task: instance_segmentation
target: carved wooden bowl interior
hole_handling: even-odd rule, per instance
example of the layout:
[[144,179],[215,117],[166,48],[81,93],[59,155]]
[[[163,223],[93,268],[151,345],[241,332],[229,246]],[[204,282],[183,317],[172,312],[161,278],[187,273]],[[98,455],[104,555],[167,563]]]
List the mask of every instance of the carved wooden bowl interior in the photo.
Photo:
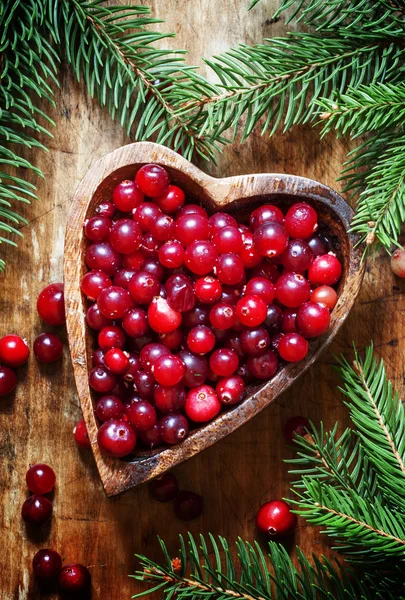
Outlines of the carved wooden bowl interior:
[[[70,212],[66,231],[64,276],[65,280],[65,300],[70,350],[78,393],[97,465],[107,495],[112,496],[157,476],[215,443],[241,426],[267,406],[305,372],[334,337],[350,311],[358,292],[364,269],[361,263],[361,249],[355,247],[356,235],[347,232],[353,211],[340,195],[324,185],[309,179],[285,174],[266,174],[248,175],[217,179],[207,175],[176,153],[162,146],[147,142],[124,146],[102,158],[90,169],[77,189]],[[306,201],[313,205],[319,215],[320,231],[326,232],[343,266],[343,271],[338,290],[339,300],[332,312],[330,328],[323,336],[311,342],[307,358],[299,363],[283,365],[270,381],[250,386],[242,403],[222,412],[212,422],[190,431],[189,437],[179,445],[138,453],[125,459],[110,459],[100,452],[97,442],[97,422],[93,410],[95,398],[88,384],[88,373],[91,367],[91,356],[95,341],[94,333],[87,326],[85,319],[87,304],[80,290],[80,281],[87,269],[84,258],[87,243],[83,231],[83,221],[94,214],[95,207],[102,201],[110,200],[113,187],[123,179],[133,179],[137,169],[145,163],[159,163],[169,171],[172,182],[185,189],[188,202],[199,203],[211,213],[219,210],[229,212],[240,222],[247,222],[251,211],[262,204],[271,202],[285,208],[297,201]]]

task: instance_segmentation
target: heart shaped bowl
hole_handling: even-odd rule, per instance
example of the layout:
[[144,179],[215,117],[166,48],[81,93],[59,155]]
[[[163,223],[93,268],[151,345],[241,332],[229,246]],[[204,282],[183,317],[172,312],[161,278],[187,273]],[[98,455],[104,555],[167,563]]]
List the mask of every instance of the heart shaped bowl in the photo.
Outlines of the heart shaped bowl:
[[[97,466],[107,495],[112,496],[157,476],[205,449],[234,431],[252,418],[272,402],[307,370],[334,337],[349,313],[358,293],[364,270],[361,260],[361,250],[356,245],[357,237],[348,231],[352,210],[342,197],[326,186],[306,178],[282,174],[256,174],[217,179],[204,173],[175,152],[155,143],[141,142],[121,147],[99,160],[88,172],[77,189],[69,215],[66,233],[64,270],[66,315],[70,349],[75,379],[83,413]],[[181,444],[138,453],[124,459],[111,459],[101,453],[97,443],[98,426],[94,412],[94,398],[88,382],[94,338],[85,321],[86,303],[80,289],[80,281],[87,269],[84,258],[87,243],[83,231],[84,220],[94,214],[94,209],[100,202],[110,200],[114,185],[125,179],[133,179],[138,168],[146,163],[157,163],[168,169],[172,182],[184,189],[189,202],[200,203],[211,213],[219,210],[229,212],[240,222],[247,222],[251,211],[265,203],[275,203],[285,208],[297,201],[306,201],[313,205],[319,214],[320,230],[326,232],[343,266],[343,270],[338,291],[339,297],[337,305],[332,311],[330,328],[323,336],[311,342],[307,357],[301,362],[282,366],[274,377],[267,382],[249,386],[242,403],[221,413],[215,420],[190,432],[189,437]]]

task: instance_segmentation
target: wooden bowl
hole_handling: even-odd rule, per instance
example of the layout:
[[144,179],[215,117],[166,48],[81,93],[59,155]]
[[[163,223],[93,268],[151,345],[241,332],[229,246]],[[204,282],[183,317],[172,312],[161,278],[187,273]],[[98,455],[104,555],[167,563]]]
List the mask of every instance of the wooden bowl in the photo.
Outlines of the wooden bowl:
[[[69,215],[66,233],[64,274],[65,280],[65,301],[70,350],[79,398],[99,472],[107,495],[112,496],[157,476],[215,443],[240,427],[273,401],[307,370],[333,338],[348,315],[358,293],[364,269],[361,263],[361,249],[355,247],[356,237],[347,231],[353,211],[340,195],[326,186],[306,178],[282,174],[256,174],[217,179],[207,175],[176,153],[160,145],[144,142],[121,147],[98,161],[88,172],[77,189]],[[179,445],[144,452],[125,459],[110,459],[100,452],[97,442],[97,424],[93,409],[93,395],[88,384],[88,372],[91,367],[93,336],[85,323],[86,302],[80,290],[80,281],[87,269],[84,258],[87,243],[83,231],[83,221],[92,215],[97,204],[110,199],[114,186],[123,179],[133,178],[137,169],[145,163],[159,163],[169,171],[173,183],[180,185],[185,190],[189,202],[200,203],[210,212],[221,210],[232,213],[239,221],[247,220],[251,211],[259,205],[270,202],[285,206],[301,200],[311,203],[316,209],[320,218],[321,230],[326,230],[343,265],[343,272],[339,287],[339,300],[331,315],[330,329],[323,336],[312,342],[306,360],[281,367],[273,379],[262,384],[250,386],[247,390],[247,397],[242,403],[221,413],[215,420],[191,432],[188,438]]]

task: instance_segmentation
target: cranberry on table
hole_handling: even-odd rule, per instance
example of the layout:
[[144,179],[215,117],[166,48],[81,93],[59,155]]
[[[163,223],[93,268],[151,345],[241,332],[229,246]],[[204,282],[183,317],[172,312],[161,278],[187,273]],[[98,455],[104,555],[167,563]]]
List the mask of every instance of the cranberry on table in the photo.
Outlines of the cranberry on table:
[[268,204],[269,205],[263,205],[259,207],[252,212],[250,216],[250,225],[253,231],[259,226],[265,223],[271,222],[282,223],[284,218],[282,211],[276,206]]
[[116,374],[115,375],[105,367],[100,366],[92,369],[89,374],[89,384],[92,389],[97,392],[104,394],[112,391],[117,382]]
[[112,199],[114,204],[118,210],[125,213],[130,212],[136,208],[140,203],[144,201],[144,196],[137,184],[131,180],[124,180],[115,187],[112,193]]
[[95,413],[97,417],[100,421],[105,422],[111,419],[120,419],[124,412],[124,406],[120,398],[112,394],[106,395],[100,398],[97,402]]
[[110,218],[103,216],[95,216],[86,221],[84,226],[84,230],[86,237],[92,241],[97,242],[101,242],[107,239],[112,226],[112,222]]
[[8,367],[4,366],[0,366],[0,398],[9,395],[15,388],[17,384],[17,377],[14,371]]
[[161,413],[166,414],[179,411],[183,408],[186,401],[186,394],[185,389],[182,383],[171,386],[167,386],[157,385],[154,390],[154,402],[156,407]]
[[134,427],[136,431],[147,431],[154,427],[157,419],[156,412],[153,406],[149,402],[145,401],[133,402],[126,410],[126,413],[128,417],[130,424]]
[[169,175],[166,169],[156,164],[146,164],[137,171],[135,178],[135,182],[143,193],[150,198],[157,198],[166,193],[170,183]]
[[268,258],[272,258],[278,256],[286,249],[288,242],[288,234],[284,226],[279,223],[273,222],[267,222],[256,228],[253,235],[253,238],[256,249],[260,255]]
[[159,422],[162,439],[165,442],[170,445],[174,445],[183,441],[188,435],[189,426],[187,418],[181,414],[169,414],[161,418]]
[[45,332],[36,337],[33,348],[35,356],[39,362],[50,363],[57,361],[62,356],[63,350],[63,345],[58,335],[53,333]]
[[237,254],[230,252],[225,254],[221,254],[217,259],[215,268],[216,274],[222,284],[231,285],[239,284],[244,279],[245,273],[245,266],[241,257]]
[[39,579],[44,580],[49,580],[56,579],[62,568],[62,559],[59,553],[50,549],[41,549],[34,556],[32,563],[34,575]]
[[86,448],[91,448],[91,443],[88,434],[86,425],[84,420],[82,418],[75,426],[73,432],[76,443],[79,447]]
[[292,533],[295,529],[297,524],[297,519],[296,515],[292,513],[289,505],[284,500],[276,500],[263,504],[258,512],[256,519],[256,525],[261,532],[268,534],[273,537],[282,537]]
[[305,239],[310,237],[316,230],[318,226],[318,217],[314,208],[307,203],[301,202],[293,205],[287,212],[285,220],[285,226],[288,233],[292,238],[296,238]]
[[129,359],[127,353],[118,348],[112,348],[106,352],[104,359],[105,365],[112,373],[119,375],[123,375],[127,370],[129,366]]
[[197,354],[205,354],[209,352],[214,348],[216,341],[215,335],[210,328],[204,325],[200,325],[190,330],[187,337],[187,345],[190,350],[191,351]]
[[8,367],[12,367],[13,368],[18,367],[26,363],[29,357],[30,351],[26,342],[20,336],[13,334],[3,336],[0,340],[0,363]]
[[51,492],[54,488],[56,480],[55,471],[48,465],[43,463],[39,463],[31,466],[26,473],[26,480],[27,486],[31,492],[38,494],[45,494]]
[[332,287],[324,285],[325,286],[320,286],[316,288],[311,294],[310,298],[311,302],[316,302],[325,305],[329,310],[333,309],[337,302],[338,298],[336,291]]
[[325,305],[314,302],[307,302],[298,309],[296,321],[298,331],[306,338],[312,338],[320,336],[328,330],[330,323],[330,313],[328,309]]
[[58,579],[59,586],[61,591],[69,594],[76,593],[81,593],[89,590],[91,583],[91,578],[89,570],[84,565],[77,563],[65,565],[60,571]]
[[112,286],[103,290],[98,297],[97,304],[101,314],[110,319],[118,319],[123,318],[128,311],[132,308],[133,304],[129,291],[116,286]]
[[192,491],[181,490],[175,499],[174,504],[174,511],[177,518],[184,521],[188,521],[199,517],[203,512],[203,500],[202,496]]
[[270,379],[276,372],[278,368],[278,360],[276,354],[271,350],[267,350],[259,356],[250,356],[247,361],[247,368],[250,374],[254,377],[263,380]]
[[333,254],[324,254],[326,255],[317,256],[309,268],[308,273],[308,278],[311,283],[321,285],[334,285],[340,278],[342,271],[342,267],[337,257]]
[[243,399],[245,392],[245,385],[244,381],[242,377],[238,375],[234,375],[227,378],[220,379],[216,386],[216,393],[219,400],[222,404],[228,406],[232,405],[237,404]]
[[308,352],[308,342],[303,336],[298,333],[286,333],[280,341],[278,347],[278,351],[281,357],[285,360],[289,362],[297,362],[304,359]]
[[134,450],[136,443],[136,434],[130,425],[123,420],[115,419],[111,419],[100,426],[97,437],[98,444],[103,453],[114,458],[120,458],[128,455]]
[[215,391],[213,388],[207,385],[203,385],[192,389],[188,392],[185,407],[185,411],[187,415],[192,421],[201,423],[209,421],[217,416],[221,409],[221,404]]
[[122,349],[124,347],[126,340],[126,336],[124,332],[120,327],[113,325],[108,325],[101,330],[98,336],[98,343],[101,350],[105,352],[113,348],[118,348]]
[[177,329],[180,325],[182,321],[181,313],[171,308],[166,299],[159,297],[154,297],[148,309],[148,317],[151,328],[158,333],[161,334],[169,333]]
[[52,504],[46,497],[39,494],[33,494],[26,499],[22,506],[21,515],[24,521],[29,525],[39,527],[45,524],[51,518],[53,509]]
[[306,418],[301,416],[296,416],[289,419],[285,424],[283,432],[286,440],[289,444],[293,444],[296,441],[295,438],[296,435],[301,436],[305,436],[311,429],[310,421]]
[[267,316],[267,306],[265,301],[260,296],[254,295],[245,295],[236,303],[236,314],[241,324],[250,327],[255,327],[263,323]]
[[285,306],[291,308],[298,307],[308,300],[310,295],[310,286],[306,278],[302,274],[290,272],[287,272],[281,275],[276,284],[276,296],[279,302]]
[[401,278],[405,278],[405,248],[403,247],[401,248],[397,248],[393,253],[391,257],[391,269],[395,275]]
[[173,214],[180,210],[183,206],[185,202],[185,195],[183,190],[179,187],[175,185],[169,185],[165,192],[161,196],[154,198],[154,201],[161,210],[165,213],[169,214]]
[[172,473],[168,472],[154,479],[148,483],[149,492],[154,499],[160,502],[168,502],[174,500],[179,492],[179,487],[178,482],[176,476]]
[[237,354],[233,350],[225,348],[219,348],[212,353],[210,357],[209,364],[211,370],[217,375],[223,377],[227,377],[233,374],[237,369],[239,364],[239,360]]
[[37,302],[37,308],[39,315],[43,321],[49,325],[56,326],[64,325],[66,321],[64,306],[64,288],[63,283],[55,283],[47,286],[40,292]]

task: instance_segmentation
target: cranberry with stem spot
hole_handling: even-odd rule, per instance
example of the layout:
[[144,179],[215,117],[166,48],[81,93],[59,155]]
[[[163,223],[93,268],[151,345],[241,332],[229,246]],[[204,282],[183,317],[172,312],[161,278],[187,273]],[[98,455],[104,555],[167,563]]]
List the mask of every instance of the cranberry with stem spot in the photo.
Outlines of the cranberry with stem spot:
[[112,193],[112,199],[114,204],[118,210],[125,213],[130,212],[136,208],[140,203],[144,201],[144,196],[137,184],[131,180],[125,180],[117,184]]
[[165,416],[160,419],[159,423],[161,434],[163,441],[170,445],[174,445],[183,441],[188,435],[189,427],[187,418],[180,414],[173,413]]
[[24,521],[29,525],[39,527],[48,522],[51,517],[53,509],[52,504],[47,498],[39,494],[33,494],[26,499],[22,507],[21,514]]
[[273,537],[283,537],[293,532],[297,524],[297,519],[296,515],[292,513],[288,504],[282,500],[274,500],[261,506],[257,514],[256,521],[256,525],[261,532],[268,534]]
[[233,375],[226,378],[220,379],[216,386],[216,390],[217,396],[219,400],[223,405],[228,406],[234,405],[239,403],[243,399],[245,392],[245,383],[243,379],[240,375]]
[[128,455],[134,450],[136,443],[136,435],[131,426],[123,420],[117,419],[112,419],[102,424],[98,431],[97,439],[99,447],[104,454],[114,458],[121,458]]
[[195,422],[203,423],[211,420],[217,416],[221,409],[221,404],[215,391],[211,386],[203,385],[192,389],[188,392],[185,407],[185,411],[189,419]]
[[59,573],[58,581],[60,590],[65,593],[72,594],[84,593],[90,589],[91,581],[90,571],[84,565],[77,563],[73,564],[65,565]]
[[79,447],[86,448],[91,448],[91,443],[88,434],[86,425],[84,420],[82,418],[75,426],[73,432],[76,443]]

